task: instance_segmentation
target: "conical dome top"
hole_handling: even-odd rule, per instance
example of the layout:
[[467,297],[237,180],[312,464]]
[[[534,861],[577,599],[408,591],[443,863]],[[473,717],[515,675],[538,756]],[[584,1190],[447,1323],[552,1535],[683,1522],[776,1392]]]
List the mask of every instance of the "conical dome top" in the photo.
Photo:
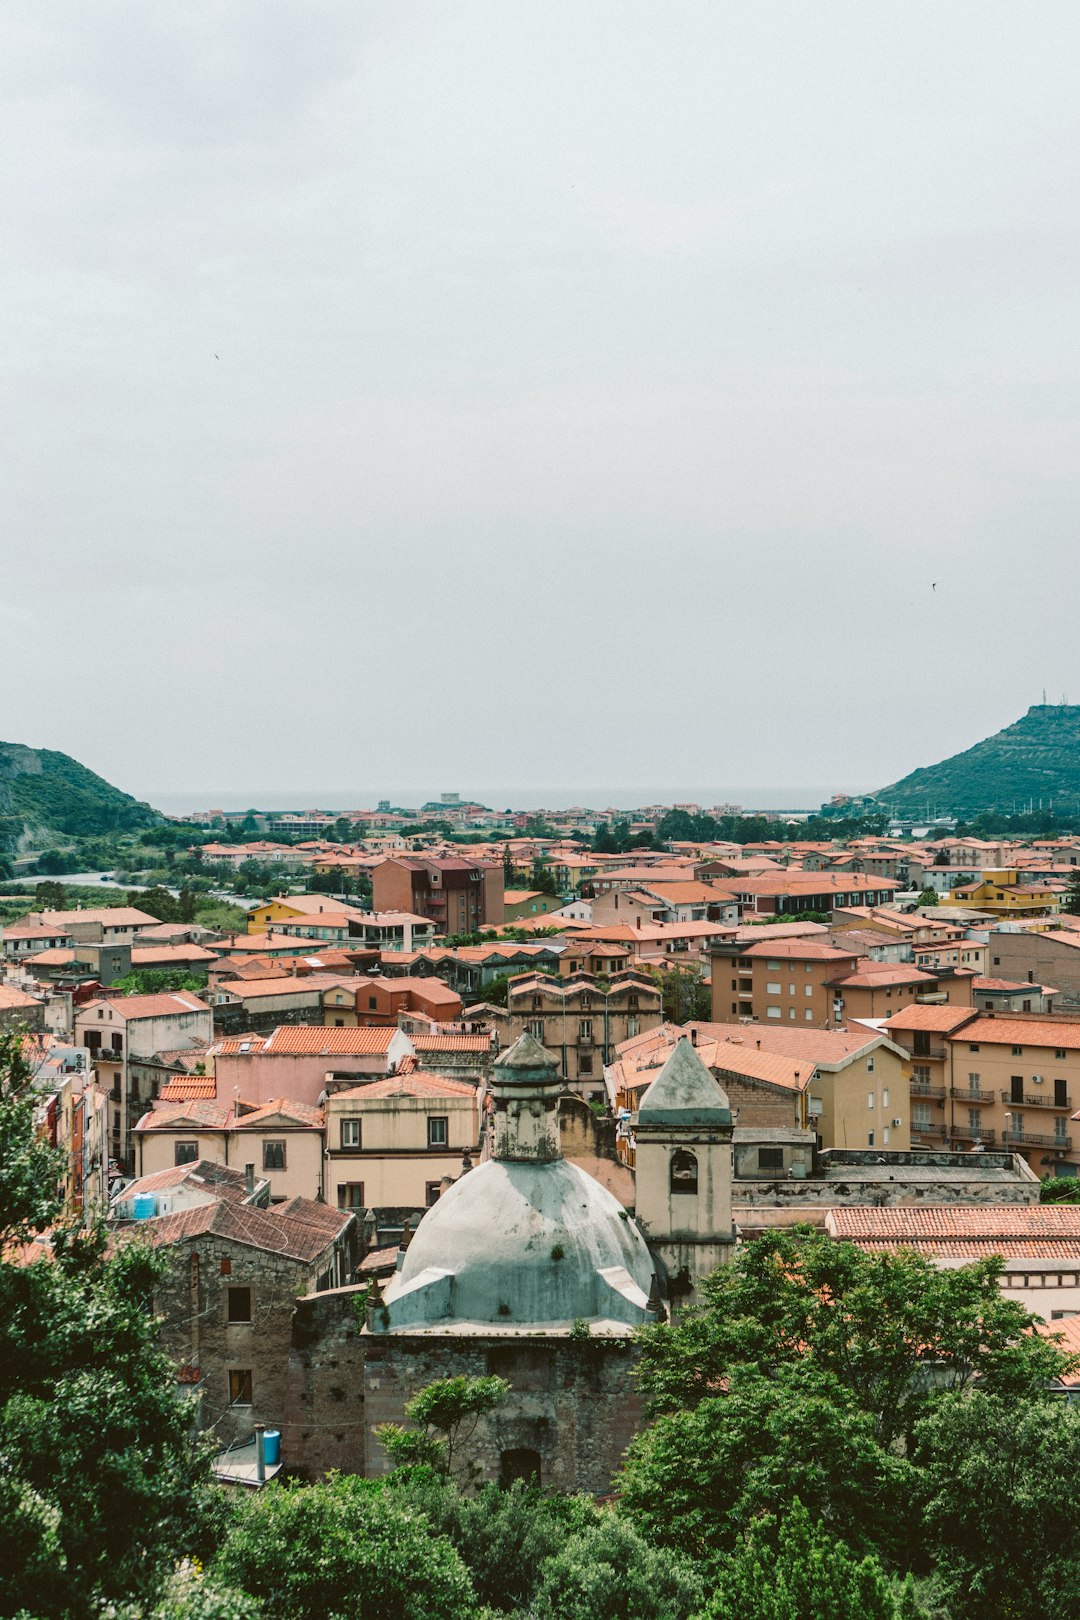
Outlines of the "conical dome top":
[[640,1101],[637,1118],[640,1123],[664,1123],[684,1125],[730,1125],[732,1121],[728,1097],[687,1038],[681,1037],[657,1076]]
[[523,1084],[552,1083],[558,1080],[558,1062],[555,1056],[540,1044],[533,1035],[526,1031],[519,1036],[494,1063],[495,1081],[503,1083],[519,1083]]

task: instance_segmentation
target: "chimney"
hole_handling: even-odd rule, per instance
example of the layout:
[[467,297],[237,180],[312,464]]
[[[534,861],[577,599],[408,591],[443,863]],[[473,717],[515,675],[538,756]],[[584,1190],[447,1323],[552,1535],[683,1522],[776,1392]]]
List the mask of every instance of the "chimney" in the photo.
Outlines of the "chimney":
[[255,1187],[254,1163],[248,1163],[244,1165],[245,1183],[245,1191],[248,1196],[253,1194]]

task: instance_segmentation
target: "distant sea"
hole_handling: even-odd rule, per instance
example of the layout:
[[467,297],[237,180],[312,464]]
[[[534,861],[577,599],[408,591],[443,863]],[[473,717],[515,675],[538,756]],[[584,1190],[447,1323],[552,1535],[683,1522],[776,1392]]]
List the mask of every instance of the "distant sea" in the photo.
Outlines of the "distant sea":
[[[759,785],[707,788],[666,786],[628,790],[611,788],[539,789],[529,790],[467,786],[459,789],[462,799],[473,799],[496,810],[556,810],[576,806],[630,810],[649,804],[697,803],[704,808],[732,803],[746,810],[814,811],[834,793],[868,791],[859,787],[807,785]],[[147,792],[141,796],[166,814],[183,815],[210,809],[237,811],[246,809],[339,812],[376,807],[382,799],[408,809],[439,798],[443,789],[339,788],[326,788],[225,790],[197,789],[185,791]]]

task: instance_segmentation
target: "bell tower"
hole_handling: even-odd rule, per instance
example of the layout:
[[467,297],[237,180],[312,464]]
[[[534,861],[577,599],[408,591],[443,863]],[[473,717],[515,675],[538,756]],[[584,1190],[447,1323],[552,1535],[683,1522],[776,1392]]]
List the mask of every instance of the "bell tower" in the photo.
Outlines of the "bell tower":
[[690,1298],[700,1279],[732,1257],[735,1239],[732,1217],[733,1121],[728,1097],[687,1039],[682,1037],[645,1093],[631,1122],[635,1138],[636,1215],[650,1245],[665,1266],[669,1299]]

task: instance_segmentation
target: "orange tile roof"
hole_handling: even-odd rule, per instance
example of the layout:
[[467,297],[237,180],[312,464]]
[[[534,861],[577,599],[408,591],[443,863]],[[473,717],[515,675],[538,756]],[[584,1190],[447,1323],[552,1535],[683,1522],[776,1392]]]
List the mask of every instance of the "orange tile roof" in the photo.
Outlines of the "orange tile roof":
[[444,1034],[436,1035],[418,1035],[411,1037],[416,1052],[463,1051],[485,1053],[491,1051],[491,1039],[488,1035]]
[[715,1023],[698,1021],[685,1027],[698,1032],[699,1042],[703,1038],[756,1047],[813,1063],[841,1064],[851,1056],[875,1044],[880,1037],[870,1029],[846,1030],[793,1029],[754,1023],[742,1024]]
[[936,983],[934,975],[919,969],[899,964],[862,961],[856,971],[827,981],[830,987],[857,988],[873,988]]
[[262,1043],[263,1054],[286,1055],[316,1054],[326,1056],[360,1054],[385,1054],[401,1033],[395,1028],[343,1028],[307,1025],[285,1025],[278,1028]]
[[913,1004],[893,1014],[887,1021],[885,1027],[897,1031],[920,1031],[946,1033],[959,1028],[974,1016],[974,1009],[949,1005]]
[[999,1254],[1006,1258],[1070,1259],[1080,1265],[1080,1206],[1056,1205],[998,1205],[988,1206],[902,1206],[887,1208],[856,1207],[834,1208],[827,1213],[826,1226],[832,1236],[868,1247],[883,1248],[902,1247],[949,1255],[980,1255]]
[[421,1098],[430,1097],[461,1097],[476,1098],[476,1088],[470,1084],[421,1071],[414,1071],[407,1073],[401,1073],[334,1093],[334,1100],[345,1098],[358,1100],[371,1099],[384,1099],[401,1096]]
[[761,939],[743,949],[742,954],[757,959],[768,958],[797,960],[844,961],[857,960],[857,954],[815,939],[786,937],[777,939]]
[[88,1003],[80,1010],[84,1014],[93,1008],[108,1005],[126,1021],[133,1019],[170,1017],[187,1014],[212,1011],[207,1005],[191,992],[178,992],[147,995],[117,996],[103,995]]
[[160,1090],[160,1101],[167,1103],[180,1102],[198,1099],[211,1100],[216,1099],[217,1092],[216,1077],[212,1075],[189,1074],[175,1079],[169,1082]]
[[1006,1044],[1051,1049],[1080,1047],[1080,1022],[1035,1014],[1002,1016],[981,1013],[970,1024],[966,1024],[958,1035],[963,1041],[978,1044]]

